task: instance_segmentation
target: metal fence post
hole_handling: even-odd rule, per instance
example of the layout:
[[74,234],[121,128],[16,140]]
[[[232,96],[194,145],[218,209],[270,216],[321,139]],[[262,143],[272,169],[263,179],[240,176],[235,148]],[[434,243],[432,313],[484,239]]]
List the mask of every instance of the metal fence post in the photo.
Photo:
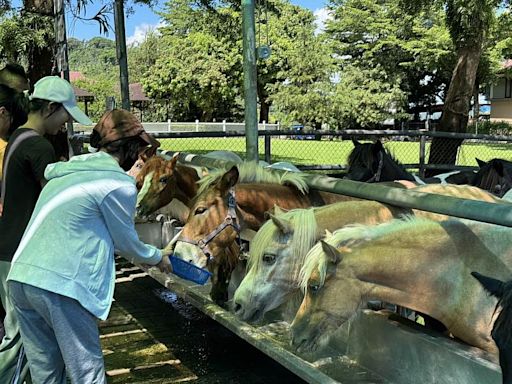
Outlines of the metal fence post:
[[171,119],[168,119],[167,124],[168,122],[168,132],[171,132]]
[[263,130],[266,131],[266,122],[264,119],[262,123],[263,127]]
[[271,164],[271,136],[269,135],[265,135],[264,138],[264,158],[267,163]]
[[197,118],[195,121],[196,132],[199,132],[199,121]]
[[223,126],[222,124],[223,128],[223,132],[226,132],[227,128],[226,130],[226,120],[223,120],[222,122]]
[[426,136],[421,134],[420,139],[420,144],[419,165],[419,174],[422,179],[425,175],[425,163],[426,143]]

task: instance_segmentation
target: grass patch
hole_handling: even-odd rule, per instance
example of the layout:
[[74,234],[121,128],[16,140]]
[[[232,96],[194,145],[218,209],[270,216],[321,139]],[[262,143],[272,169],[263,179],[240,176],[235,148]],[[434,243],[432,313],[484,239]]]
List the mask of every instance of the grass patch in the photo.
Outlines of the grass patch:
[[[349,140],[342,141],[336,140],[324,140],[320,141],[312,140],[297,140],[272,138],[271,145],[271,162],[284,161],[300,165],[347,165],[348,157],[353,148],[353,143]],[[217,150],[228,150],[236,153],[243,158],[246,151],[245,138],[186,138],[182,139],[160,139],[162,149],[202,154]],[[511,145],[507,143],[477,143],[469,142],[462,145],[459,152],[457,165],[476,166],[475,156],[485,161],[495,158],[500,158],[512,161]],[[385,146],[401,163],[410,164],[419,164],[419,154],[420,146],[419,142],[395,142],[385,142]],[[260,138],[258,146],[260,159],[264,160],[264,140]],[[426,149],[426,159],[428,159],[430,144],[428,143]]]

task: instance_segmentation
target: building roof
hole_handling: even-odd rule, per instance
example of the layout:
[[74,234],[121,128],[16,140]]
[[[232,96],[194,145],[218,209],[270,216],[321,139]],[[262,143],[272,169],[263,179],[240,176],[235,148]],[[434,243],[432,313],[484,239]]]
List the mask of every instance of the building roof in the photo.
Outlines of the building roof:
[[131,101],[150,101],[151,99],[147,97],[144,91],[141,83],[131,83],[133,84],[129,84],[130,100]]
[[77,71],[70,71],[69,74],[70,82],[73,82],[79,80],[84,80],[86,79],[84,75],[81,72]]
[[73,85],[74,92],[76,97],[78,101],[93,101],[95,97],[94,94],[91,93],[87,91],[77,87]]

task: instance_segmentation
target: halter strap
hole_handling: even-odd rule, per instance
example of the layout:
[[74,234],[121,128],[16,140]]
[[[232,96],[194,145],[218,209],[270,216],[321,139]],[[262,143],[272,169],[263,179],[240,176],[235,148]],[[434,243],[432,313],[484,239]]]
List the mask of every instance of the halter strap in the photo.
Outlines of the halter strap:
[[195,240],[184,236],[180,236],[177,240],[194,245],[200,248],[203,252],[208,258],[208,262],[210,262],[214,259],[211,251],[207,245],[220,233],[227,227],[232,227],[235,231],[237,235],[237,242],[240,246],[240,227],[237,216],[236,211],[236,201],[235,192],[234,188],[230,188],[228,195],[228,209],[227,214],[223,222],[220,224],[212,231],[200,240]]
[[382,151],[379,151],[378,155],[379,157],[379,161],[377,170],[375,174],[368,180],[365,182],[379,182],[381,177],[381,174],[383,166],[384,159]]

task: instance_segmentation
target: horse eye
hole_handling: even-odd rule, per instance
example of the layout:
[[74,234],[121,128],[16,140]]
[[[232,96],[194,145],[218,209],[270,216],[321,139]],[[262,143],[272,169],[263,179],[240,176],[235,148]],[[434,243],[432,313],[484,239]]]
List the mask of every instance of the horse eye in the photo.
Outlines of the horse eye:
[[309,284],[308,289],[310,291],[313,293],[317,293],[320,289],[321,288],[320,284],[312,283],[314,284]]
[[205,212],[208,209],[204,207],[198,207],[197,209],[196,207],[195,214],[196,215],[201,214]]
[[275,263],[276,259],[276,256],[272,254],[264,254],[263,257],[263,261],[267,264],[271,265]]
[[167,183],[168,179],[168,177],[161,177],[159,180],[160,183]]

